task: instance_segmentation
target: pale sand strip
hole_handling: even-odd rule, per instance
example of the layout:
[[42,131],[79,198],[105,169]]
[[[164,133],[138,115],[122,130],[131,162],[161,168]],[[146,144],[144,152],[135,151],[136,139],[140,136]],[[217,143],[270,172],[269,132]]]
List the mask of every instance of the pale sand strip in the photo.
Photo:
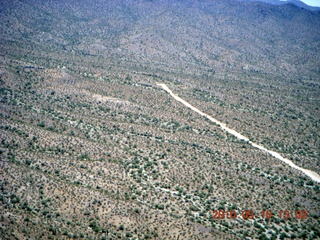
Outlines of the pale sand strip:
[[219,121],[207,114],[201,111],[173,93],[165,84],[160,84],[159,82],[158,86],[160,86],[166,91],[175,99],[183,104],[192,110],[203,116],[207,118],[211,121],[219,125],[224,130],[228,132],[238,138],[238,139],[246,141],[254,147],[266,152],[278,159],[284,162],[293,168],[297,169],[297,170],[301,171],[312,179],[313,181],[320,182],[320,175],[310,170],[302,168],[296,165],[290,160],[283,157],[278,153],[274,151],[269,150],[262,146],[252,142],[246,137],[242,135],[234,130],[229,128],[223,123]]

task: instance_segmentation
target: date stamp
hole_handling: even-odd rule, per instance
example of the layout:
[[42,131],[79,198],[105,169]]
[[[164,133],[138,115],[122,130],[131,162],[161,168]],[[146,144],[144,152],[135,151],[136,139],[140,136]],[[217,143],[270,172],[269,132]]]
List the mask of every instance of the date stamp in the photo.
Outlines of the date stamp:
[[308,213],[306,210],[297,210],[293,213],[288,210],[279,210],[278,212],[274,212],[270,210],[263,210],[259,212],[261,213],[256,213],[252,210],[244,210],[239,214],[234,210],[229,211],[219,210],[214,210],[213,213],[212,218],[215,219],[236,219],[236,218],[241,216],[244,220],[260,218],[269,220],[273,217],[277,216],[281,219],[286,219],[284,220],[293,219],[299,219],[303,220],[307,219]]

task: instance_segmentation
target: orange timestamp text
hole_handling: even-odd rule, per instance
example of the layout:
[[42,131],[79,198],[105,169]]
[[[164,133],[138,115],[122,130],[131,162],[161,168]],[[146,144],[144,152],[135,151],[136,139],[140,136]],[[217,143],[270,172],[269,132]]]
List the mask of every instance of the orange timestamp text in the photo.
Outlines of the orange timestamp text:
[[[296,210],[293,214],[288,210],[280,210],[276,213],[275,214],[270,210],[262,210],[259,214],[255,214],[253,210],[243,210],[240,215],[244,220],[253,219],[254,219],[260,216],[261,218],[266,219],[270,219],[276,215],[277,214],[280,219],[284,219],[286,220],[294,218],[299,219],[305,220],[308,216],[308,212],[305,210]],[[214,210],[213,213],[212,218],[215,219],[235,219],[239,216],[235,210],[226,211],[222,210]]]

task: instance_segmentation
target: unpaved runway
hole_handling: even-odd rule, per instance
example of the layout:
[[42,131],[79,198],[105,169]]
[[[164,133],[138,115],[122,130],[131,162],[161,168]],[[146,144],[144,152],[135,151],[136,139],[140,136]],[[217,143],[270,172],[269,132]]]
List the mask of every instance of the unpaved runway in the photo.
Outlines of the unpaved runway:
[[235,136],[239,139],[246,141],[254,147],[266,152],[278,159],[284,162],[293,168],[294,168],[302,172],[312,179],[313,181],[320,182],[320,175],[310,170],[302,168],[296,165],[290,160],[283,157],[278,153],[274,151],[269,150],[262,146],[252,142],[246,137],[242,135],[234,130],[229,128],[223,123],[215,119],[209,115],[201,111],[173,93],[166,85],[167,84],[160,84],[156,84],[161,87],[166,91],[175,99],[194,111],[201,115],[206,117],[207,118],[211,121],[219,125],[224,130]]

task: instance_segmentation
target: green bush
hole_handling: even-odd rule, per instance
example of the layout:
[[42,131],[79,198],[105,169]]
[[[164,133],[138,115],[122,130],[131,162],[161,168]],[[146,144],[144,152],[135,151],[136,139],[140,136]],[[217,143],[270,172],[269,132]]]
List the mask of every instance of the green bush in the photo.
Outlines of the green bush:
[[45,127],[45,123],[44,122],[40,122],[40,124],[39,122],[37,126],[45,128],[43,127]]

